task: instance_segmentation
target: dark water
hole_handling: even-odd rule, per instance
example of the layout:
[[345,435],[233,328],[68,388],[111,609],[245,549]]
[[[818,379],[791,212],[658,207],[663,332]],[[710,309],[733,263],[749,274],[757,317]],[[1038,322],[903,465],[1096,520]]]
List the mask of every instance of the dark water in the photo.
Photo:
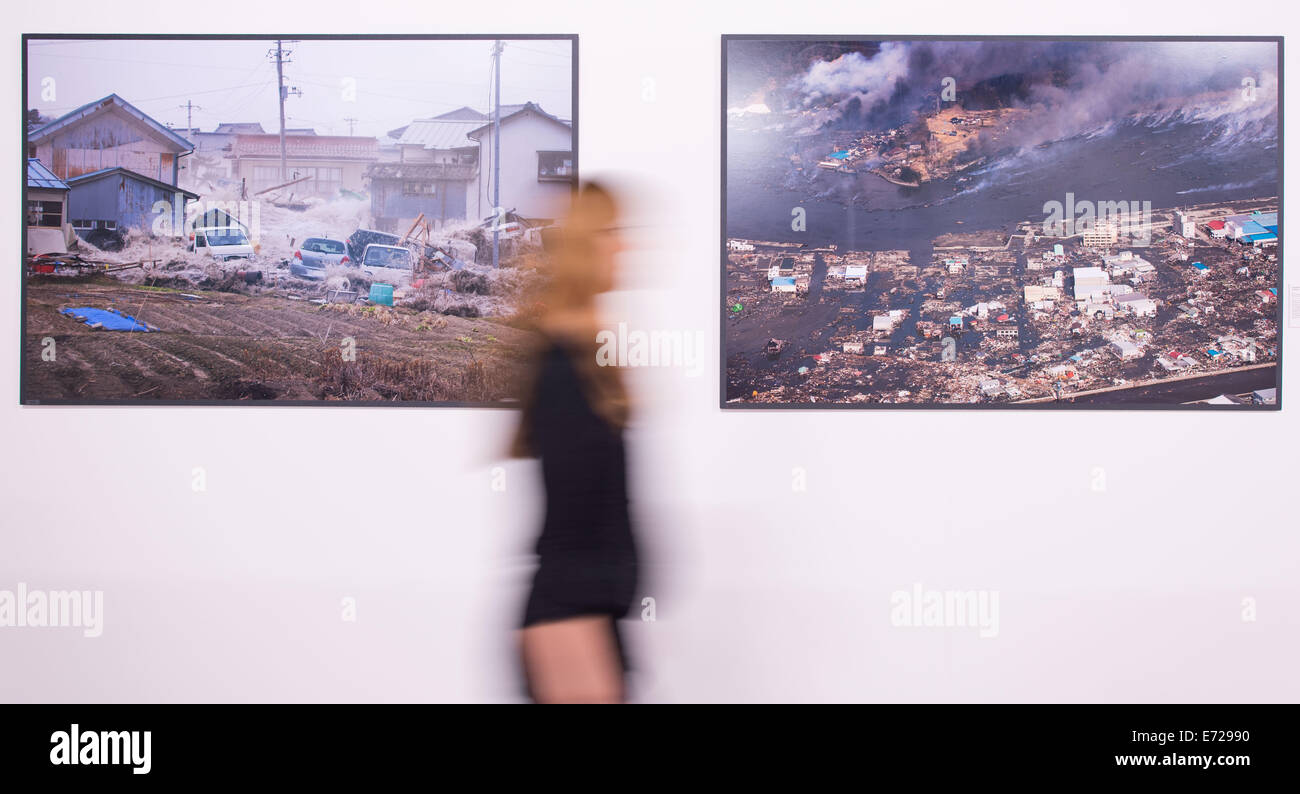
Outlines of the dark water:
[[[1279,195],[1276,136],[1264,141],[1230,139],[1213,125],[1182,122],[1149,125],[1130,121],[1102,134],[1077,137],[1021,152],[996,154],[956,176],[916,188],[899,187],[871,174],[841,174],[815,168],[815,162],[837,148],[830,137],[793,139],[783,133],[728,131],[727,234],[731,237],[837,245],[842,250],[909,250],[912,264],[923,268],[931,262],[933,238],[944,233],[992,230],[1011,231],[1023,220],[1043,221],[1045,201],[1065,202],[1068,191],[1077,202],[1150,202],[1151,210]],[[865,293],[841,293],[836,301],[818,303],[827,267],[818,256],[805,309],[783,313],[766,323],[733,325],[728,331],[727,354],[742,354],[757,372],[792,373],[799,365],[814,366],[810,353],[827,347],[818,337],[833,322],[847,323],[859,330],[869,327],[872,312],[880,308],[880,289],[888,275],[871,273]],[[892,346],[915,334],[924,288],[903,305],[910,315],[892,334]],[[768,362],[760,350],[770,334],[791,340],[794,355]],[[946,297],[966,305],[980,299],[975,289],[953,291]],[[1031,326],[1023,325],[1019,349],[1031,349],[1039,342]],[[796,232],[790,226],[795,206],[806,210],[806,231]],[[958,338],[958,349],[980,344],[978,333]],[[804,172],[795,171],[789,158],[794,152],[803,156]],[[745,392],[747,384],[731,384],[728,397]],[[849,318],[839,314],[839,308],[854,308]],[[1024,254],[1019,255],[1016,271],[1023,269]]]
[[[1152,209],[1278,195],[1277,141],[1230,140],[1214,125],[1180,122],[1151,126],[1129,121],[1104,134],[1077,137],[1019,153],[997,155],[957,176],[970,178],[959,185],[956,176],[916,188],[899,187],[871,174],[840,174],[815,168],[815,158],[833,151],[830,139],[794,138],[779,132],[728,131],[727,236],[838,245],[842,249],[863,250],[908,249],[917,265],[928,264],[932,238],[945,233],[995,229],[1011,231],[1019,221],[1044,219],[1043,203],[1054,200],[1064,203],[1068,191],[1079,201],[1150,201]],[[791,230],[792,208],[804,207],[808,221],[805,233]],[[804,173],[795,173],[788,157],[796,151],[804,155]]]

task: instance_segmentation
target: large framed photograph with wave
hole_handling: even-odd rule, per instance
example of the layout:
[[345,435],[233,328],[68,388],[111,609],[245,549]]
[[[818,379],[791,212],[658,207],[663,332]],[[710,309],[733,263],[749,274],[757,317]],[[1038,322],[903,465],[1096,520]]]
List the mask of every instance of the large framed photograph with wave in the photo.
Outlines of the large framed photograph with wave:
[[721,404],[724,408],[1178,408],[1273,411],[1280,408],[1282,296],[1282,38],[817,37],[744,35],[722,37]]
[[22,38],[23,165],[21,399],[24,404],[510,405],[519,391],[545,253],[541,238],[567,211],[578,170],[576,35],[301,36],[28,35]]

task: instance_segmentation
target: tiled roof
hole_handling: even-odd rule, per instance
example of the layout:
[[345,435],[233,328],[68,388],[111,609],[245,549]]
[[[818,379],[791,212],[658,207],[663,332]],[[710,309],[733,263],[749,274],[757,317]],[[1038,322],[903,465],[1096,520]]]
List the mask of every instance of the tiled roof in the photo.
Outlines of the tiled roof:
[[[333,159],[376,160],[378,156],[378,140],[372,137],[345,136],[297,135],[286,137],[286,156],[295,159]],[[248,135],[237,135],[230,155],[235,158],[246,157],[280,157],[280,139],[278,134]]]
[[367,169],[367,176],[373,180],[417,180],[446,179],[459,180],[470,179],[476,174],[476,166],[463,164],[421,163],[376,163]]
[[482,126],[482,120],[460,120],[420,119],[414,121],[405,128],[397,142],[401,145],[419,145],[426,149],[448,149],[477,147],[477,143],[466,137],[467,132]]

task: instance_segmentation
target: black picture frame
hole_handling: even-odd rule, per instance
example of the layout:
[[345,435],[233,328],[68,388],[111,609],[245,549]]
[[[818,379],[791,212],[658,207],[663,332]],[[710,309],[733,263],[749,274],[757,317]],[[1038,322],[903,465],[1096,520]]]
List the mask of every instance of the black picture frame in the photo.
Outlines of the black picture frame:
[[[579,35],[575,33],[451,33],[429,34],[325,34],[313,33],[196,34],[46,33],[23,33],[20,40],[21,84],[19,123],[22,146],[19,218],[21,223],[19,261],[25,262],[27,246],[26,201],[28,76],[29,42],[44,40],[197,41],[268,41],[282,40],[303,41],[504,41],[569,41],[571,48],[570,86],[573,171],[572,183],[576,188],[580,179]],[[27,280],[24,267],[20,267],[19,358],[19,405],[27,406],[197,406],[332,407],[485,408],[517,410],[518,406],[514,401],[487,402],[390,400],[204,399],[184,400],[136,398],[101,399],[47,399],[26,397],[29,380],[26,346],[27,311]]]
[[[718,296],[715,305],[718,315],[719,361],[718,406],[722,411],[829,410],[870,412],[884,410],[1065,411],[1128,410],[1278,412],[1282,407],[1282,389],[1285,279],[1284,274],[1285,217],[1284,212],[1284,107],[1285,101],[1284,36],[1095,36],[983,35],[814,35],[792,34],[722,34],[720,51],[720,206],[718,246],[719,264]],[[746,41],[864,42],[920,41],[1125,42],[1263,42],[1276,44],[1277,50],[1278,102],[1278,223],[1283,232],[1278,237],[1278,291],[1275,309],[1278,332],[1275,371],[1276,403],[1264,405],[1225,405],[1202,403],[1075,403],[1058,401],[1027,404],[1002,402],[972,403],[851,403],[818,402],[756,403],[728,400],[728,381],[727,316],[722,307],[727,298],[728,234],[728,89],[729,44]]]

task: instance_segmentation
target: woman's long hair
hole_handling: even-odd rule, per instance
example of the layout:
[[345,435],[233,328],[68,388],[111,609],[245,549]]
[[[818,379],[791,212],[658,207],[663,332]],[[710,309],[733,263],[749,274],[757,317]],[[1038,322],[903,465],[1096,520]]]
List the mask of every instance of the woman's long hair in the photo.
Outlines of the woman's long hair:
[[512,456],[527,457],[535,454],[530,434],[535,408],[537,371],[541,357],[550,347],[557,346],[569,355],[593,411],[614,428],[622,428],[628,419],[628,401],[620,370],[613,366],[598,366],[596,338],[602,327],[596,309],[596,296],[612,287],[612,264],[600,237],[614,233],[618,215],[617,203],[610,192],[598,184],[588,182],[576,193],[570,211],[561,223],[545,240],[549,261],[541,311],[535,323],[538,345],[530,357],[530,374],[525,379],[521,420],[511,448]]

